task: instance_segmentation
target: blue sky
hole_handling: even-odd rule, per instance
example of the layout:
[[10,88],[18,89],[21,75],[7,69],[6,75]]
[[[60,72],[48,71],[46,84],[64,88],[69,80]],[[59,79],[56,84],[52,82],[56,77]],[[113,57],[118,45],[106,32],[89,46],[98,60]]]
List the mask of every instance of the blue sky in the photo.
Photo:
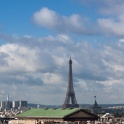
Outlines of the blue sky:
[[68,61],[71,55],[73,63],[73,74],[74,86],[77,102],[81,104],[85,103],[94,104],[94,96],[97,96],[98,103],[124,103],[123,93],[124,81],[124,62],[123,58],[124,50],[124,1],[122,0],[83,0],[7,0],[1,0],[0,3],[0,86],[0,100],[5,100],[6,96],[9,95],[11,100],[15,100],[22,99],[32,103],[60,105],[64,103],[67,88],[68,74]]
[[98,13],[96,12],[94,12],[93,16],[92,13],[93,12],[92,8],[94,9],[94,5],[93,7],[91,5],[91,7],[87,5],[85,6],[80,2],[72,1],[74,0],[62,1],[60,0],[59,2],[55,0],[54,1],[42,0],[33,1],[35,0],[29,0],[23,1],[25,0],[19,1],[20,0],[15,1],[11,1],[5,0],[6,1],[2,1],[0,5],[0,9],[1,21],[0,19],[1,24],[0,26],[2,33],[7,33],[11,35],[14,34],[18,33],[20,35],[25,35],[25,34],[37,36],[44,36],[53,33],[53,31],[47,30],[48,29],[42,27],[42,29],[32,23],[32,17],[33,13],[39,10],[44,7],[46,7],[51,10],[56,11],[56,13],[65,16],[69,16],[73,14],[79,14],[85,17],[92,18],[92,20],[96,20]]

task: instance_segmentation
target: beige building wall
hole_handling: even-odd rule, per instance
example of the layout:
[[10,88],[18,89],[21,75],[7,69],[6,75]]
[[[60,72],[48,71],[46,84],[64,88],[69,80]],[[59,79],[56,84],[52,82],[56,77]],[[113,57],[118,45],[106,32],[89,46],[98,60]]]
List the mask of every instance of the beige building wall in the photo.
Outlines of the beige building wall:
[[10,120],[12,121],[8,124],[36,124],[36,120]]
[[33,120],[12,120],[8,123],[11,124],[54,124],[54,122],[44,122],[41,120],[37,120],[33,119],[35,120],[31,119]]

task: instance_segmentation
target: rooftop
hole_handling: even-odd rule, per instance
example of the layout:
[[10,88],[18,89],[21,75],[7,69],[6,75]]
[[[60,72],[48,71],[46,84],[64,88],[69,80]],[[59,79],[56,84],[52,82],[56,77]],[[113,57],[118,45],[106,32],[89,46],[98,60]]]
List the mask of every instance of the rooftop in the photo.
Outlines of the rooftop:
[[33,116],[37,117],[35,116],[46,117],[58,117],[62,118],[66,116],[79,110],[79,108],[67,109],[63,109],[60,108],[56,109],[32,109],[23,113],[22,113],[16,116],[19,117],[35,117]]

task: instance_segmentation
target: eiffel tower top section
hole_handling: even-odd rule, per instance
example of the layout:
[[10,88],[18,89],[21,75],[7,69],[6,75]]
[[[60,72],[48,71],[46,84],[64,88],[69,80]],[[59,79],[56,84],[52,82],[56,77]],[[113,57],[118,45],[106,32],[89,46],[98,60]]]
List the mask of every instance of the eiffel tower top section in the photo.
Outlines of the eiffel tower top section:
[[72,64],[72,61],[70,56],[69,64]]
[[72,70],[72,61],[70,56],[69,65],[69,69],[68,82],[68,92],[73,92],[74,93],[73,85],[73,81]]
[[77,104],[77,103],[75,95],[73,86],[73,82],[72,69],[72,61],[70,56],[69,65],[69,69],[68,80],[68,84],[66,96],[65,101],[63,105],[63,108],[76,108],[80,106]]

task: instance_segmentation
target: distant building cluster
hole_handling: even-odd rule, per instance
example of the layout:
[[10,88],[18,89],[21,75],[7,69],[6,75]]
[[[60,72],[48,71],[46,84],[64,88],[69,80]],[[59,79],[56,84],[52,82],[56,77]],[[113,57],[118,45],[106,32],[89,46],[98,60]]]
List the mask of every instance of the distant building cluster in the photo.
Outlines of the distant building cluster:
[[9,98],[9,94],[7,97],[7,101],[0,101],[0,109],[1,111],[6,109],[10,110],[8,109],[20,109],[28,107],[28,103],[29,102],[20,100],[16,101],[10,101]]
[[110,109],[124,109],[124,106],[113,106],[111,107],[107,107]]

